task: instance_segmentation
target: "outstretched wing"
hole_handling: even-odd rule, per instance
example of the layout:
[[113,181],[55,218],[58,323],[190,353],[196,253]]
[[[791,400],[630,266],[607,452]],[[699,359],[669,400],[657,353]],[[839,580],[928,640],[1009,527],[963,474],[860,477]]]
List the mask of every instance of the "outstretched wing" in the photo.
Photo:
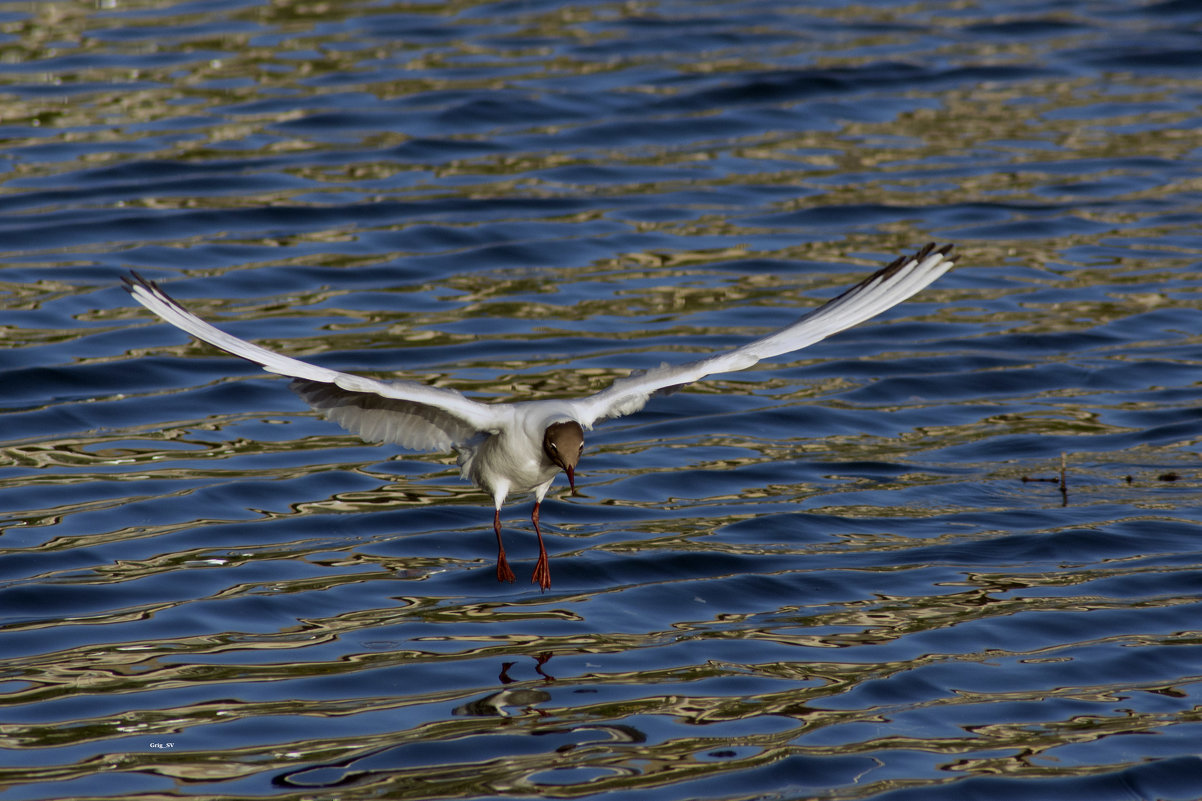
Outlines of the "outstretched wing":
[[331,370],[281,355],[226,333],[197,317],[168,295],[156,284],[135,273],[124,278],[126,288],[137,301],[167,322],[205,342],[226,352],[258,364],[266,371],[293,378],[291,386],[304,400],[350,431],[370,441],[394,443],[410,449],[426,451],[448,451],[479,433],[496,430],[507,407],[476,402],[455,391],[407,381],[386,382]]
[[954,263],[951,257],[952,244],[938,248],[929,244],[914,256],[900,258],[781,330],[740,347],[705,359],[679,365],[666,365],[618,380],[601,392],[574,402],[581,425],[589,426],[598,421],[630,414],[641,409],[654,394],[663,393],[713,374],[745,369],[766,358],[798,350],[869,319],[914,295],[950,269]]

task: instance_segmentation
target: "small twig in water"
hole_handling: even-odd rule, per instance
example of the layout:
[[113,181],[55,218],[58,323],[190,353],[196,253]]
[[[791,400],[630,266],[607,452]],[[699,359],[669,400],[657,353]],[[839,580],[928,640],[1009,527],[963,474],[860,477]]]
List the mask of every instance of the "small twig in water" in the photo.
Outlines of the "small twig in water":
[[1067,457],[1065,452],[1061,452],[1060,482],[1059,486],[1062,497],[1062,506],[1068,507],[1068,497],[1066,476],[1067,462]]
[[1067,454],[1062,451],[1059,478],[1050,478],[1032,477],[1024,475],[1020,478],[1023,483],[1036,482],[1057,483],[1062,497],[1062,506],[1068,506],[1067,475]]

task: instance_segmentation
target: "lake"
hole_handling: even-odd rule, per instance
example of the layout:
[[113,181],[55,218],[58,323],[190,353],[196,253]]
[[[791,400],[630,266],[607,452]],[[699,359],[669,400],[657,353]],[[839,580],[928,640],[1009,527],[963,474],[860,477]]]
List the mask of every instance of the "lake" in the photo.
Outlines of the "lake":
[[[0,1],[0,251],[1,799],[439,799],[443,798],[1017,800],[1202,798],[1202,469],[1202,5],[1186,2],[953,3],[397,2]],[[133,268],[230,333],[329,368],[457,388],[480,400],[568,397],[598,391],[627,373],[736,346],[781,326],[882,265],[929,242],[955,242],[958,268],[907,303],[813,347],[691,386],[589,432],[574,494],[561,476],[541,508],[554,585],[544,594],[528,583],[537,551],[527,498],[506,505],[501,518],[516,584],[496,582],[490,498],[459,478],[453,457],[367,444],[311,411],[281,380],[164,325],[130,299],[119,280]]]

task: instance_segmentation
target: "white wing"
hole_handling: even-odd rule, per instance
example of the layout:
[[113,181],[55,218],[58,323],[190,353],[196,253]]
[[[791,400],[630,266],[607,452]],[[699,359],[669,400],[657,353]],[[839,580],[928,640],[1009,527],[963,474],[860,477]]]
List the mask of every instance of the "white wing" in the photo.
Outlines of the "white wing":
[[669,391],[712,374],[745,369],[766,358],[801,349],[833,334],[863,322],[907,299],[934,281],[952,267],[951,244],[938,248],[929,244],[911,258],[902,257],[781,330],[735,349],[701,360],[679,365],[666,365],[618,380],[602,392],[573,402],[581,424],[587,427],[598,421],[630,414],[641,409],[652,395]]
[[167,322],[226,352],[258,364],[266,371],[294,378],[290,387],[313,407],[325,412],[330,419],[369,441],[388,442],[416,450],[445,452],[465,442],[479,433],[497,430],[509,407],[472,401],[456,391],[406,381],[386,382],[331,370],[281,355],[228,334],[192,314],[154,283],[133,272],[125,281],[126,288],[137,301]]

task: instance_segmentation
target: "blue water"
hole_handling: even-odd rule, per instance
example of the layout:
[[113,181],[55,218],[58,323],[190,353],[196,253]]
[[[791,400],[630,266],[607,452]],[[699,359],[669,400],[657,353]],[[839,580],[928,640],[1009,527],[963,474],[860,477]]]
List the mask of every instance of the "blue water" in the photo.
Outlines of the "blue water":
[[[1202,389],[1202,9],[1196,3],[632,3],[151,3],[0,2],[0,307],[1,799],[178,798],[1033,799],[1202,798]],[[368,445],[309,411],[286,384],[156,321],[120,289],[119,276],[135,268],[232,333],[331,368],[449,385],[484,399],[575,396],[631,371],[732,346],[787,322],[878,266],[929,241],[956,243],[960,267],[910,302],[810,349],[688,388],[590,433],[575,495],[558,483],[542,508],[554,586],[545,595],[527,583],[536,552],[526,501],[505,508],[506,543],[519,583],[494,581],[490,500],[460,480],[452,458]]]

